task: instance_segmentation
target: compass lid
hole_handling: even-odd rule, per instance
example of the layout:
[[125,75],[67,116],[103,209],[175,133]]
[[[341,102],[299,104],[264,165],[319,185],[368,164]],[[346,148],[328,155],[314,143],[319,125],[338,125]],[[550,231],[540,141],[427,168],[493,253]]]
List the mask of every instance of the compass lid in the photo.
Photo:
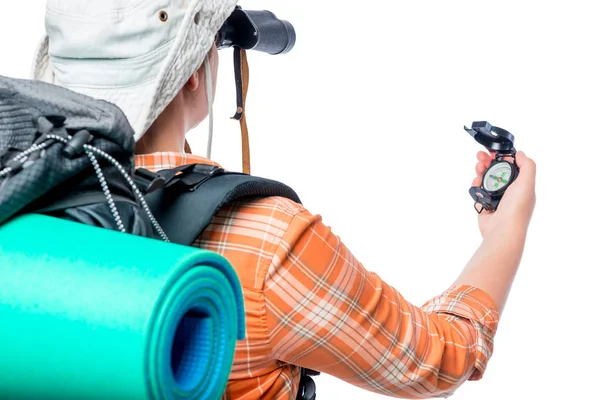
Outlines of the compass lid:
[[465,126],[464,129],[479,143],[485,147],[490,151],[493,151],[499,153],[511,153],[515,151],[514,144],[514,136],[509,132],[501,128],[493,126],[488,121],[474,121],[470,129]]

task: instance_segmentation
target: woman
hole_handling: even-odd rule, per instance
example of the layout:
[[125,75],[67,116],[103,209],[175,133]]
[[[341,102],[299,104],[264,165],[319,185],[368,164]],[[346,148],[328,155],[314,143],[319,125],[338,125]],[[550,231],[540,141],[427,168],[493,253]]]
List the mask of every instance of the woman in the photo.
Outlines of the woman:
[[[445,291],[420,308],[409,303],[389,284],[367,270],[318,215],[291,201],[278,197],[238,202],[221,210],[194,245],[223,254],[236,269],[244,290],[248,337],[238,344],[225,399],[294,399],[298,393],[299,366],[333,375],[363,389],[393,397],[408,398],[447,397],[468,380],[481,379],[492,352],[495,332],[523,251],[527,231],[535,203],[535,163],[520,152],[516,160],[522,171],[507,191],[497,212],[480,214],[479,223],[483,241],[460,276]],[[155,171],[191,163],[217,164],[211,160],[185,153],[185,134],[210,115],[219,59],[213,38],[234,8],[236,0],[145,1],[115,2],[48,0],[46,18],[47,36],[38,50],[33,77],[117,104],[126,114],[135,131],[137,147],[136,165]],[[476,185],[491,160],[490,154],[478,153]]]

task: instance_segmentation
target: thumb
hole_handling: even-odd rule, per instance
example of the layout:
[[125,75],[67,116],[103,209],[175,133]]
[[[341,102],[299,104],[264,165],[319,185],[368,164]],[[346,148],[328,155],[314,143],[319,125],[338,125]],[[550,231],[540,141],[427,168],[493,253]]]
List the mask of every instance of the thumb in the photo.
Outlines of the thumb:
[[529,184],[535,182],[536,174],[536,166],[535,162],[531,159],[527,157],[525,153],[519,150],[516,155],[516,163],[520,170],[517,180],[521,179],[523,181],[528,181]]

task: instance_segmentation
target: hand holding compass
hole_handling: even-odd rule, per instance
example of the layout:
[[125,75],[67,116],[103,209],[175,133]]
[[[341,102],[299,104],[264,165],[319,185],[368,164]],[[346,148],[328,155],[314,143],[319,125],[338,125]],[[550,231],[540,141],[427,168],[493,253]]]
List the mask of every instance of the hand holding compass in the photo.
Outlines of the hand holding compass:
[[[475,121],[470,129],[465,126],[464,129],[471,134],[472,137],[489,151],[495,153],[495,157],[484,173],[481,185],[471,187],[469,192],[475,202],[474,206],[479,214],[484,210],[492,212],[496,210],[505,191],[517,177],[519,173],[519,169],[516,163],[516,150],[514,147],[514,136],[509,132],[501,128],[493,126],[486,121]],[[512,163],[503,158],[508,157],[514,158]]]

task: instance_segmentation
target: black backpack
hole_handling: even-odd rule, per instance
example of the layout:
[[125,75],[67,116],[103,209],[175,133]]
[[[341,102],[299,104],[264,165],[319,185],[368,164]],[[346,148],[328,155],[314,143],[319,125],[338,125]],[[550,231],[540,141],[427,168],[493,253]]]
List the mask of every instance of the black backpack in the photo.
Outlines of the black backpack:
[[[133,131],[122,111],[114,105],[104,101],[90,98],[61,87],[37,81],[0,77],[0,225],[17,216],[28,213],[44,214],[85,224],[191,246],[223,206],[240,199],[274,196],[282,196],[300,203],[298,196],[290,187],[276,181],[235,172],[226,172],[221,168],[198,164],[187,165],[155,173],[134,167],[134,142]],[[320,373],[302,368],[298,400],[315,400],[315,382],[309,377]]]

